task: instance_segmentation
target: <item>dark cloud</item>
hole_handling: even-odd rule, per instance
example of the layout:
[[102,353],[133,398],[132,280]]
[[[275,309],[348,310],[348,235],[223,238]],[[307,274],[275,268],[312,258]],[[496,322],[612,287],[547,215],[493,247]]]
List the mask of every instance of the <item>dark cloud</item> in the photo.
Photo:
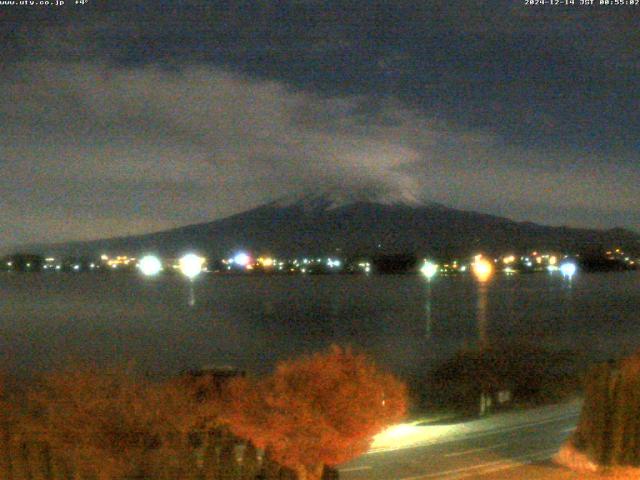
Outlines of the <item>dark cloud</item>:
[[636,80],[640,69],[638,17],[619,9],[532,9],[515,2],[286,2],[236,1],[218,2],[131,2],[76,9],[6,11],[0,34],[4,43],[0,116],[2,121],[0,171],[4,184],[0,201],[5,224],[0,242],[9,243],[97,237],[141,232],[218,218],[296,191],[325,187],[376,189],[403,198],[427,198],[453,206],[548,223],[604,227],[623,225],[637,228],[640,168],[637,161],[640,87]]

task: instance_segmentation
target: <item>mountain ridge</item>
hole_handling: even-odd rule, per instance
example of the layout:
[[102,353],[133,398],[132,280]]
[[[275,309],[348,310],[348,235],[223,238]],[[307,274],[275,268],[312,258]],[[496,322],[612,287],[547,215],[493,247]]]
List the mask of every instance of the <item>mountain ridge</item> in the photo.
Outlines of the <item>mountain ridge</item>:
[[290,256],[340,253],[346,255],[371,255],[383,253],[412,253],[422,255],[450,256],[469,255],[479,251],[496,254],[537,249],[574,252],[582,249],[619,247],[640,252],[640,234],[619,227],[603,230],[541,225],[531,222],[520,222],[506,218],[479,212],[455,209],[412,196],[400,197],[381,192],[321,192],[287,196],[215,221],[198,223],[156,232],[88,241],[67,242],[39,247],[54,254],[92,254],[125,252],[131,254],[154,252],[166,255],[177,255],[188,250],[196,250],[213,257],[222,258],[240,249],[282,256]]

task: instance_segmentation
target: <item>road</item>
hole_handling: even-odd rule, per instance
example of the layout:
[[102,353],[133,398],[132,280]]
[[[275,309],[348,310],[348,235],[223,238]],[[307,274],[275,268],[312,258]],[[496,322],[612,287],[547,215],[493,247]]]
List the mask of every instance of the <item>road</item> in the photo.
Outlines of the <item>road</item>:
[[550,459],[574,429],[580,412],[581,401],[575,400],[567,403],[522,411],[498,414],[477,420],[449,425],[429,425],[423,426],[412,424],[399,425],[376,437],[371,449],[368,453],[340,467],[340,479],[347,480],[449,480],[480,478],[507,479],[529,477],[525,472],[526,465]]

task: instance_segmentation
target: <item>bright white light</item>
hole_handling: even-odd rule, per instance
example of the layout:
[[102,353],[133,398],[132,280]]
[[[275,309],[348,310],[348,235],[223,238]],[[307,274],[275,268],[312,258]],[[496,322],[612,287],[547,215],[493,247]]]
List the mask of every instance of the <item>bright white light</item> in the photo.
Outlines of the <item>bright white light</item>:
[[183,274],[190,279],[193,279],[201,273],[202,269],[205,259],[195,254],[185,254],[179,261],[179,268],[182,274]]
[[341,265],[341,261],[336,259],[336,260],[330,258],[327,260],[327,264],[329,268],[340,267]]
[[159,258],[155,256],[151,255],[147,255],[140,259],[138,263],[138,267],[142,274],[146,276],[154,276],[158,274],[162,269],[162,264]]
[[420,270],[421,272],[426,278],[430,280],[432,278],[437,274],[438,270],[438,265],[428,261],[425,261],[423,265]]
[[77,264],[73,266],[73,270],[75,271],[79,271],[80,269],[80,265]]
[[234,263],[235,263],[243,267],[249,264],[251,260],[250,256],[247,254],[243,252],[236,254],[234,258],[233,257]]
[[560,270],[563,276],[566,277],[571,278],[576,272],[577,268],[575,264],[576,263],[569,262],[565,262],[560,266]]

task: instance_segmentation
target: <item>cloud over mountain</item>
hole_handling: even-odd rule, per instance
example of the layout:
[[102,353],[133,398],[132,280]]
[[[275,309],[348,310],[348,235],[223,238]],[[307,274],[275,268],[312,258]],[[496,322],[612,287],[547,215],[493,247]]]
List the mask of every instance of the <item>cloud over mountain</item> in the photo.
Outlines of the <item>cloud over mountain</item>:
[[[636,83],[629,83],[635,62],[633,19],[616,14],[603,19],[573,15],[550,18],[504,5],[504,16],[484,15],[482,9],[458,8],[436,1],[428,10],[415,2],[396,2],[393,8],[356,2],[290,2],[280,8],[268,8],[261,2],[221,2],[214,7],[198,2],[172,7],[144,1],[123,6],[101,6],[72,14],[67,11],[9,15],[0,32],[6,43],[0,89],[2,210],[1,243],[86,239],[150,231],[224,217],[290,193],[312,192],[320,188],[382,192],[390,198],[421,199],[533,221],[599,227],[640,225],[637,151],[633,142]],[[626,48],[610,53],[580,35],[585,21],[596,31],[623,41]],[[541,34],[562,48],[528,49],[524,47]],[[610,77],[625,87],[613,92],[601,83]]]

